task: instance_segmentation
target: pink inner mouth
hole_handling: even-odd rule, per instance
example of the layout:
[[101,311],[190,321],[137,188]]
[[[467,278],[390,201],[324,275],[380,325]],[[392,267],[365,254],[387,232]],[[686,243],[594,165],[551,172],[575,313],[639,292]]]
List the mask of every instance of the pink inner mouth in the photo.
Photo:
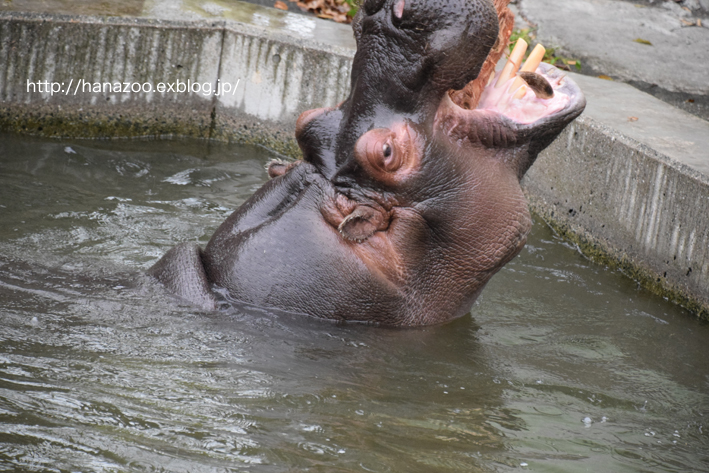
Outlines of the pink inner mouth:
[[497,80],[501,72],[484,88],[476,110],[486,110],[501,114],[521,124],[530,124],[543,117],[551,115],[565,108],[572,98],[559,90],[565,79],[565,75],[560,75],[555,78],[549,77],[539,68],[535,71],[544,77],[552,87],[554,91],[553,97],[546,99],[539,98],[530,87],[523,86],[527,90],[522,97],[516,99],[516,94],[519,88],[512,90],[515,80],[509,80],[503,87],[496,88]]

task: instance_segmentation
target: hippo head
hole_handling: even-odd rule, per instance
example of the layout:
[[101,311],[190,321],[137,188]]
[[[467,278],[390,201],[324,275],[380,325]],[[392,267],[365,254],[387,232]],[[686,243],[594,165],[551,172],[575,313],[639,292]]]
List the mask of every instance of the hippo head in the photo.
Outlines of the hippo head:
[[511,24],[505,0],[408,0],[365,0],[353,24],[359,50],[354,58],[350,97],[336,108],[305,111],[296,122],[296,137],[304,155],[302,161],[270,163],[268,170],[271,179],[221,225],[203,251],[194,244],[177,245],[148,271],[180,296],[205,307],[215,307],[214,289],[228,300],[331,319],[373,322],[388,325],[419,325],[443,322],[465,314],[490,278],[522,249],[532,222],[519,182],[536,157],[584,108],[584,98],[574,83],[554,67],[544,64],[526,76],[524,90],[513,89],[513,81],[497,86],[493,66],[506,47]]

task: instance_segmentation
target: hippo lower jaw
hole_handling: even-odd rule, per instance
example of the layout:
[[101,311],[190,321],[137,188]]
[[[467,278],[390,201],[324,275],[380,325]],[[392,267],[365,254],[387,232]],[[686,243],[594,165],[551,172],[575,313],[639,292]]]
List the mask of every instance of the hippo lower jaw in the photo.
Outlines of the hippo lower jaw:
[[463,146],[479,145],[486,149],[519,149],[514,158],[514,167],[520,180],[534,162],[539,152],[551,143],[566,125],[582,113],[586,104],[585,97],[572,79],[564,72],[549,64],[541,63],[534,74],[544,83],[545,93],[539,93],[536,85],[531,87],[524,83],[522,90],[513,87],[515,81],[511,80],[499,87],[497,83],[500,74],[491,77],[488,84],[482,91],[477,107],[471,110],[459,105],[452,98],[460,92],[452,91],[444,97],[437,113],[435,127],[440,129],[452,140]]

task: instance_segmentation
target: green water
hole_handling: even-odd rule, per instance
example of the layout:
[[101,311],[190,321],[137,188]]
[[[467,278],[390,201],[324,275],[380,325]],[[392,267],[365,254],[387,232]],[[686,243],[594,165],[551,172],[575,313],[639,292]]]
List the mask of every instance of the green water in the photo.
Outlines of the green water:
[[205,243],[221,221],[267,179],[262,165],[273,155],[262,149],[193,142],[70,142],[44,141],[0,135],[0,471],[339,472],[454,472],[465,471],[622,472],[709,471],[709,442],[705,416],[709,407],[709,328],[680,309],[644,291],[622,275],[589,262],[537,220],[525,250],[494,278],[466,317],[444,326],[399,330],[340,325],[248,308],[216,313],[202,313],[172,299],[139,275],[175,243],[190,240]]

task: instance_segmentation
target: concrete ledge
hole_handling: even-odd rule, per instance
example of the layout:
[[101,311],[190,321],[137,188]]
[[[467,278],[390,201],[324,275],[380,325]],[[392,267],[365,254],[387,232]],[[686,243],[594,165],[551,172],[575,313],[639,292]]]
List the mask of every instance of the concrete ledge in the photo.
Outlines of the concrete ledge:
[[[115,138],[145,136],[187,136],[263,144],[293,157],[299,153],[292,137],[296,118],[305,109],[335,105],[347,96],[354,45],[348,26],[327,26],[338,38],[315,37],[288,30],[289,13],[247,5],[259,22],[250,24],[235,20],[197,20],[188,22],[149,18],[104,18],[14,13],[0,13],[0,129],[56,137]],[[522,182],[533,209],[592,258],[616,265],[654,291],[680,303],[697,314],[709,317],[709,124],[624,85],[574,75],[588,99],[588,109],[540,157]],[[90,82],[150,82],[203,81],[216,87],[219,82],[239,83],[234,93],[218,96],[193,93],[107,93],[53,94],[27,91],[27,80],[66,83],[80,79]]]
[[703,318],[709,317],[709,178],[670,162],[654,150],[620,134],[589,117],[582,116],[563,133],[540,157],[522,182],[532,209],[561,235],[577,244],[582,252],[595,261],[617,267],[652,291],[680,304]]
[[[349,71],[354,50],[354,39],[331,41],[326,38],[304,40],[301,34],[275,27],[284,23],[283,18],[296,17],[300,25],[305,21],[300,15],[244,4],[247,10],[264,10],[260,26],[233,21],[180,21],[131,18],[104,18],[7,12],[0,14],[0,129],[52,137],[108,138],[186,136],[263,144],[295,157],[299,151],[292,137],[296,119],[303,110],[324,106],[333,106],[346,97],[349,89]],[[216,92],[218,84],[230,83],[234,92],[218,95],[198,92],[154,91],[158,84],[189,83],[207,84]],[[151,84],[153,92],[107,92],[104,84]],[[61,84],[61,92],[51,93],[27,85],[39,81]],[[341,27],[340,34],[352,35],[347,25],[335,25]],[[90,85],[76,92],[79,79]]]

